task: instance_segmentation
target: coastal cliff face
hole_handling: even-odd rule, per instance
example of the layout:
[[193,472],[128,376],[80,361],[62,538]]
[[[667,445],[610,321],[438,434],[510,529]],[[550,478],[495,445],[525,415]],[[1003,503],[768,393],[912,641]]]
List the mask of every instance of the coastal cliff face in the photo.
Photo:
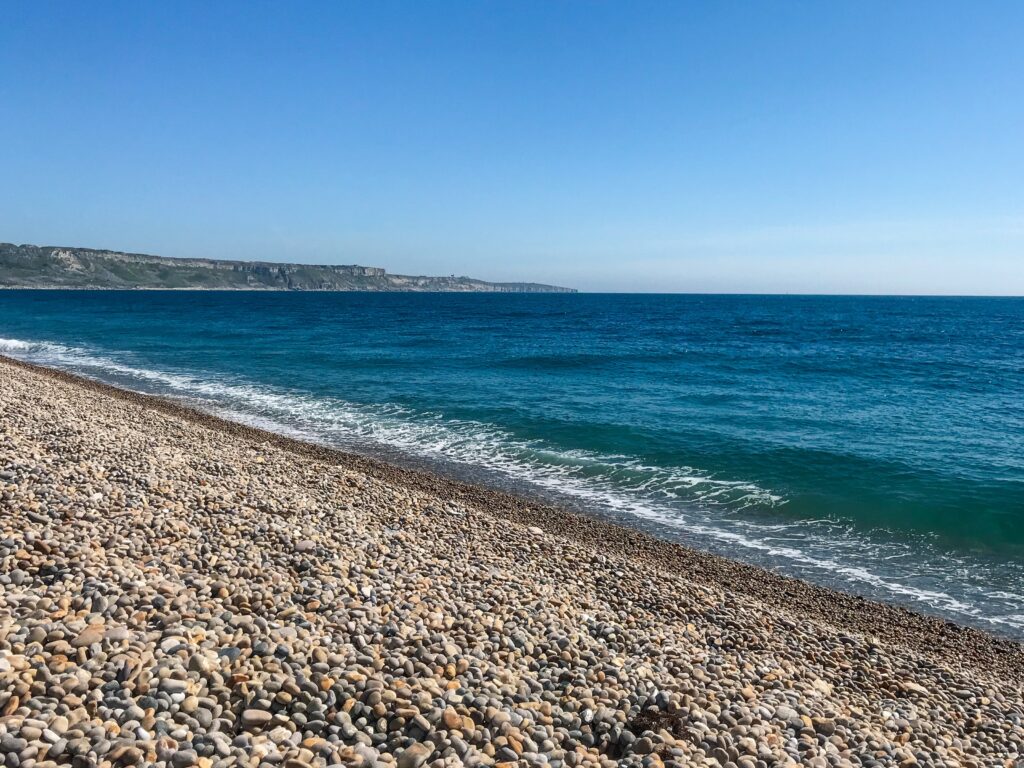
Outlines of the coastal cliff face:
[[487,292],[576,292],[572,289],[534,283],[495,283],[464,277],[409,276],[390,274],[383,268],[354,265],[309,265],[284,263],[175,258],[102,250],[0,243],[0,288],[159,289],[352,291]]

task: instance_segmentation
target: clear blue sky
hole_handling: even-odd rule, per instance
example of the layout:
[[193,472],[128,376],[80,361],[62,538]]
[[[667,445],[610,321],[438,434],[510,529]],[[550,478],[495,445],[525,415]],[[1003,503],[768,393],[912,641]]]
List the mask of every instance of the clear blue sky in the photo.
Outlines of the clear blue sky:
[[594,290],[959,293],[1024,293],[1024,2],[836,2],[613,3],[512,1],[449,3],[89,3],[8,2],[0,27],[0,240],[113,248],[172,255],[381,265],[396,272],[542,280]]

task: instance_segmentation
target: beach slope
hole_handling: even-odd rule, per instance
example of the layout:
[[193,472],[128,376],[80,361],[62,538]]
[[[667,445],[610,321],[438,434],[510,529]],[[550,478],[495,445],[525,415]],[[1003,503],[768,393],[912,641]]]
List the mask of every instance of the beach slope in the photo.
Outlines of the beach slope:
[[173,766],[429,765],[836,766],[875,765],[1011,766],[1024,749],[1024,699],[1020,645],[845,596],[823,590],[561,512],[374,463],[218,422],[173,406],[0,360],[0,748],[9,767],[154,764]]

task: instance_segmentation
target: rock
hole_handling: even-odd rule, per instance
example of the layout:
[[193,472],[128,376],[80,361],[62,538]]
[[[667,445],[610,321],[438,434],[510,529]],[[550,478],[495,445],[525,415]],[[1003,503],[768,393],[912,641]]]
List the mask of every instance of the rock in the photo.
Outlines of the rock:
[[815,768],[906,765],[1007,766],[1024,747],[1024,651],[1010,641],[841,596],[553,509],[542,531],[537,505],[416,475],[308,446],[300,447],[180,409],[153,410],[150,402],[18,368],[0,362],[0,768],[159,766],[163,768],[300,768],[304,766],[630,768],[809,766]]
[[636,740],[633,745],[633,751],[635,754],[644,755],[650,754],[655,749],[652,740],[648,737],[644,736]]
[[817,717],[812,719],[812,723],[815,731],[827,737],[832,736],[836,731],[835,723],[832,719]]
[[139,764],[143,761],[144,756],[142,750],[131,744],[123,744],[113,749],[108,753],[107,758],[113,763],[127,766]]
[[453,707],[447,707],[443,714],[443,722],[446,728],[451,730],[460,729],[463,727],[463,722],[462,718]]
[[426,763],[428,759],[433,752],[433,748],[421,742],[416,742],[405,749],[398,757],[397,764],[398,768],[418,768]]
[[929,690],[917,683],[910,681],[901,681],[899,684],[902,690],[924,696],[928,696]]
[[174,768],[190,768],[198,763],[198,756],[195,750],[188,749],[176,751],[171,757],[171,763]]
[[242,724],[247,728],[261,728],[267,725],[272,719],[272,713],[263,710],[253,709],[248,709],[242,712],[241,718]]
[[130,637],[130,633],[126,627],[120,626],[108,628],[104,633],[104,639],[113,643],[119,643],[128,640]]
[[87,647],[99,642],[103,639],[105,632],[105,626],[101,623],[89,625],[75,636],[71,643],[73,647],[78,648]]

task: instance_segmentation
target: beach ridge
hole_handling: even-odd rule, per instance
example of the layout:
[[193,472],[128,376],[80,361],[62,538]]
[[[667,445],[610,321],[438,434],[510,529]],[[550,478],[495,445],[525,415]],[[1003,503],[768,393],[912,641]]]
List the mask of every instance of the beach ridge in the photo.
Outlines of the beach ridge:
[[1011,640],[801,582],[533,500],[242,426],[165,400],[6,358],[0,361],[0,496],[4,501],[0,611],[0,748],[36,765],[72,763],[77,756],[109,765],[159,761],[177,767],[246,764],[451,765],[845,765],[1013,765],[1022,747],[1024,648]]

